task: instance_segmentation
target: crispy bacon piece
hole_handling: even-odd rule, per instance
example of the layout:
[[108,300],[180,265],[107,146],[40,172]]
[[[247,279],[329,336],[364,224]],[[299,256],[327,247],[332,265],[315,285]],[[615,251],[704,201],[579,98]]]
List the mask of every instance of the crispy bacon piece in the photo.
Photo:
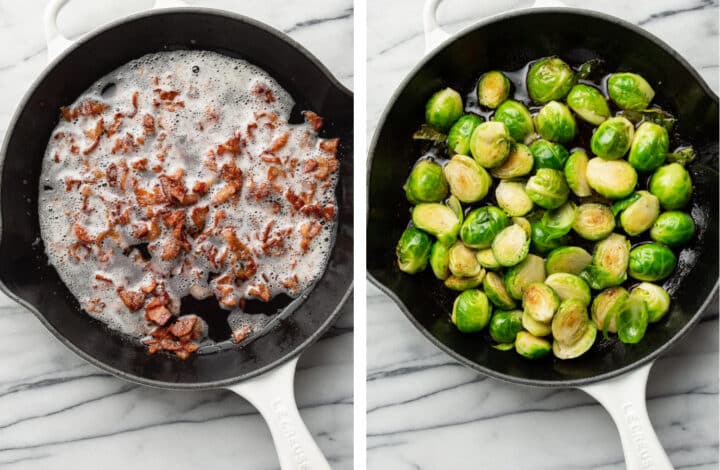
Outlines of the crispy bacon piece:
[[262,283],[259,283],[249,289],[248,290],[248,295],[256,297],[267,303],[270,299],[270,291],[266,285]]
[[109,137],[113,135],[118,131],[122,124],[122,120],[125,116],[121,113],[116,113],[113,117],[113,121],[105,130],[105,134]]
[[267,103],[272,103],[276,101],[275,96],[266,84],[259,83],[252,89],[253,93],[259,96]]
[[206,220],[209,210],[209,206],[204,206],[202,207],[194,207],[191,212],[191,219],[196,227],[198,232],[202,232],[205,228]]
[[138,224],[133,224],[132,229],[132,233],[134,238],[139,239],[143,238],[145,236],[149,233],[149,229],[148,224],[144,223],[136,223]]
[[117,292],[124,305],[131,311],[136,311],[140,309],[143,305],[145,301],[145,293],[129,290],[127,290],[121,286],[122,287],[118,287]]
[[167,261],[173,259],[178,256],[181,250],[181,246],[178,241],[173,238],[168,238],[163,245],[163,249],[161,255],[161,259]]
[[133,161],[131,164],[132,168],[138,171],[143,171],[147,170],[148,159],[147,158],[144,158]]
[[65,190],[68,192],[72,190],[75,186],[79,189],[82,183],[82,181],[81,180],[67,177],[65,179]]
[[150,278],[148,284],[141,287],[141,291],[145,293],[145,294],[149,294],[153,292],[157,286],[158,285],[157,281],[153,278]]
[[94,238],[89,235],[86,228],[77,223],[73,224],[73,229],[76,236],[81,242],[86,243],[94,243]]
[[298,210],[303,207],[305,203],[301,197],[294,193],[293,189],[288,189],[285,195],[285,197],[290,203],[292,207],[296,210]]
[[213,198],[213,205],[216,206],[221,204],[237,193],[240,188],[236,183],[232,182],[222,187],[215,195]]
[[303,173],[310,173],[314,172],[317,168],[318,164],[317,160],[311,158],[309,159],[304,161],[303,164],[302,169]]
[[301,248],[305,254],[307,251],[312,241],[318,234],[322,227],[317,221],[312,221],[308,223],[301,225],[300,229],[300,233],[302,236],[301,244]]
[[303,114],[307,122],[312,126],[313,130],[318,131],[322,128],[323,124],[323,118],[311,111],[304,111]]
[[270,148],[268,150],[269,153],[275,153],[277,152],[287,145],[289,139],[289,135],[287,132],[282,134],[275,138],[271,144]]
[[329,139],[321,141],[319,145],[321,149],[327,152],[335,154],[337,151],[338,146],[339,142],[339,138],[335,138],[333,139]]
[[60,108],[63,116],[66,121],[70,121],[80,116],[97,116],[109,108],[107,104],[92,100],[88,100],[81,103],[77,108],[62,107]]
[[182,176],[170,176],[165,174],[159,175],[162,190],[166,198],[170,199],[174,199],[181,204],[185,199],[185,195],[187,191],[182,180]]
[[197,321],[197,317],[191,316],[180,318],[171,325],[168,330],[171,334],[179,338],[180,337],[187,335],[192,332],[195,325]]
[[172,313],[164,306],[157,306],[152,308],[146,307],[146,311],[145,316],[146,320],[150,321],[160,326],[165,325],[172,317]]
[[89,155],[99,145],[100,139],[104,130],[104,121],[102,117],[96,122],[94,127],[90,129],[85,131],[85,135],[92,140],[92,142],[89,147],[82,151],[83,155]]
[[138,102],[139,92],[135,91],[132,96],[132,104],[133,110],[129,115],[128,113],[128,117],[132,117],[131,118],[135,116],[138,110]]
[[240,155],[242,142],[240,134],[236,132],[236,135],[232,137],[225,142],[217,146],[217,155],[221,156],[229,152],[232,156],[236,156]]
[[110,284],[113,284],[113,280],[101,274],[95,274],[95,278],[96,280]]
[[71,244],[68,250],[69,255],[78,262],[84,260],[91,252],[90,248],[89,248],[84,244],[80,242],[76,242]]
[[155,133],[155,121],[152,115],[148,114],[144,114],[142,123],[143,127],[143,134],[146,136],[151,135]]
[[245,323],[241,328],[237,330],[232,333],[232,339],[234,343],[239,343],[246,339],[253,329],[251,325]]
[[293,275],[293,276],[286,279],[281,282],[282,285],[292,293],[294,294],[297,292],[298,284],[298,280],[297,275]]
[[126,154],[131,152],[137,149],[137,144],[134,137],[132,133],[127,132],[124,137],[119,137],[115,139],[114,144],[111,150],[111,154],[115,154],[119,152]]
[[101,314],[105,307],[107,305],[98,298],[89,299],[84,308],[90,313]]
[[159,95],[160,101],[156,99],[153,100],[153,106],[156,107],[165,106],[169,111],[173,112],[179,107],[185,107],[184,101],[179,100],[175,102],[175,97],[176,99],[181,92],[174,90],[163,90],[159,88],[152,90]]

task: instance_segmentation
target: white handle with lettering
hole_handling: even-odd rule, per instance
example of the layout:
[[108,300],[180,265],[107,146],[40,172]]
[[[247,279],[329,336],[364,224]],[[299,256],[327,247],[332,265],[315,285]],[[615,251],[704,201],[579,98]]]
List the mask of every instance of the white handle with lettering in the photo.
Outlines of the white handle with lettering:
[[295,401],[294,392],[294,374],[298,358],[295,358],[261,375],[227,388],[243,397],[256,407],[266,421],[271,432],[282,470],[330,470],[330,466],[302,420]]
[[[44,12],[44,25],[45,35],[48,52],[48,62],[52,61],[54,58],[74,43],[75,41],[69,39],[62,35],[58,29],[57,25],[57,21],[60,11],[69,0],[49,0]],[[152,9],[172,7],[183,7],[188,5],[181,0],[155,0]]]
[[650,363],[613,379],[586,386],[579,388],[598,400],[612,417],[618,429],[625,457],[627,470],[672,470],[673,467],[654,431],[647,412],[646,403],[646,390],[648,375],[653,363]]

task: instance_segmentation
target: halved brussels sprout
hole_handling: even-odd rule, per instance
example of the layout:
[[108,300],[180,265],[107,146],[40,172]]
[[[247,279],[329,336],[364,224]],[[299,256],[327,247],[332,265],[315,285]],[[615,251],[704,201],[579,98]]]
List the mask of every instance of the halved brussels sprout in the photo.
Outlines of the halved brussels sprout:
[[659,167],[664,163],[668,153],[669,147],[669,138],[667,130],[663,127],[651,122],[643,122],[636,130],[632,142],[628,158],[628,162],[639,171],[644,172],[653,171]]
[[548,168],[539,168],[535,175],[530,178],[526,184],[526,191],[529,197],[536,204],[546,209],[554,209],[559,207],[566,202],[569,195],[569,189],[562,172]]
[[554,232],[546,228],[542,222],[536,222],[531,225],[531,238],[533,250],[540,254],[544,254],[568,243],[568,238],[563,235],[558,235]]
[[546,270],[549,275],[557,273],[568,273],[578,275],[592,262],[592,257],[585,249],[575,246],[565,246],[552,250],[548,255],[546,261]]
[[654,96],[654,91],[650,85],[644,78],[637,74],[631,73],[615,73],[609,77],[607,86],[609,95],[613,102],[620,108],[625,109],[639,111],[646,109]]
[[531,152],[534,160],[535,168],[550,168],[558,170],[562,170],[570,153],[566,150],[562,145],[542,139],[540,139],[533,142],[530,147]]
[[644,337],[648,323],[648,312],[646,303],[641,297],[630,295],[625,303],[624,308],[616,318],[618,338],[624,343],[629,344],[636,344]]
[[459,277],[472,277],[477,275],[482,269],[475,256],[475,251],[469,248],[462,243],[458,241],[449,248],[448,257],[449,269],[452,274]]
[[449,247],[441,242],[436,240],[433,244],[431,250],[429,260],[431,268],[437,279],[444,280],[450,276],[449,263]]
[[456,276],[451,274],[444,282],[445,287],[452,290],[459,291],[463,291],[475,288],[479,286],[482,282],[484,278],[485,274],[485,270],[481,269],[480,273],[475,276],[471,277],[462,277]]
[[471,289],[463,292],[455,299],[452,312],[451,320],[461,332],[468,333],[478,332],[485,328],[489,322],[491,317],[492,309],[487,297],[481,290]]
[[647,282],[642,282],[630,291],[630,296],[638,297],[645,301],[648,313],[648,322],[653,323],[658,321],[666,315],[670,307],[671,299],[667,291],[661,286]]
[[566,162],[564,168],[564,172],[567,183],[569,187],[576,196],[581,197],[587,197],[591,195],[591,190],[587,180],[586,172],[587,170],[588,158],[586,152],[582,150],[576,150],[571,153]]
[[538,337],[542,337],[551,334],[551,324],[549,323],[540,322],[536,320],[526,312],[523,312],[521,318],[523,328],[529,332],[533,335]]
[[525,191],[525,185],[520,182],[501,180],[495,190],[495,194],[498,205],[510,216],[522,216],[530,212],[533,207],[533,203]]
[[555,291],[561,301],[571,299],[575,299],[581,302],[586,306],[590,305],[591,299],[591,293],[588,284],[580,277],[576,275],[568,273],[556,273],[549,275],[544,282]]
[[470,139],[474,130],[483,120],[481,117],[474,114],[465,114],[456,121],[449,130],[447,138],[447,146],[454,154],[469,155],[470,149]]
[[656,281],[664,279],[670,275],[675,268],[677,259],[674,253],[666,246],[656,243],[648,243],[636,247],[631,250],[629,256],[628,274],[635,279],[643,281]]
[[485,206],[473,210],[467,216],[460,230],[460,237],[465,244],[472,248],[478,249],[489,248],[496,235],[509,224],[508,216],[499,208],[492,206]]
[[605,288],[622,284],[627,278],[627,271],[629,260],[629,254],[630,244],[624,236],[613,233],[596,245],[593,257],[593,263],[587,267],[580,275],[593,289],[600,290]]
[[513,343],[515,340],[518,333],[523,330],[522,321],[522,312],[519,310],[506,311],[498,310],[494,312],[494,313],[490,321],[489,328],[489,333],[492,339],[499,343]]
[[620,217],[620,223],[626,233],[631,236],[636,236],[644,232],[650,228],[658,217],[660,208],[659,201],[657,197],[646,191],[639,191],[633,194],[637,195],[622,211]]
[[485,268],[492,269],[496,269],[500,267],[499,262],[495,258],[491,248],[487,248],[479,250],[476,254],[476,258],[481,266]]
[[444,174],[450,188],[450,192],[462,202],[467,203],[477,202],[486,196],[492,183],[492,179],[485,169],[480,166],[476,161],[469,157],[464,155],[454,155],[444,168]]
[[651,178],[649,186],[650,192],[658,197],[663,208],[667,210],[679,209],[685,206],[688,202],[691,196],[693,190],[691,177],[685,168],[678,163],[671,163],[657,169]]
[[573,227],[574,231],[584,239],[595,241],[606,237],[615,229],[615,218],[610,208],[602,204],[596,203],[581,204],[577,209]]
[[540,322],[547,323],[551,321],[559,305],[560,301],[554,290],[547,285],[541,282],[536,282],[527,286],[523,294],[522,301],[523,309],[534,319]]
[[608,160],[598,157],[590,160],[587,165],[586,174],[587,181],[590,187],[603,196],[609,199],[621,199],[626,197],[632,193],[637,183],[637,172],[626,160]]
[[552,334],[555,340],[564,344],[569,345],[575,343],[583,334],[585,330],[586,324],[590,322],[586,308],[587,305],[576,299],[568,299],[561,302],[556,313],[552,319],[551,328]]
[[593,125],[597,126],[610,117],[611,113],[606,99],[598,89],[589,85],[577,84],[570,91],[566,100],[568,105],[580,118]]
[[529,238],[530,236],[531,238],[532,230],[531,223],[524,217],[512,217],[511,219],[512,223],[519,225],[525,231]]
[[513,349],[514,349],[514,343],[499,343],[491,346],[494,347],[492,348],[502,351],[509,351]]
[[533,101],[543,104],[553,100],[559,100],[564,98],[573,86],[575,79],[575,75],[572,69],[563,61],[557,57],[547,57],[536,62],[530,67],[526,81],[529,95]]
[[446,88],[435,93],[426,104],[425,119],[428,124],[444,132],[448,130],[461,116],[463,112],[463,104],[461,96],[458,92],[450,88]]
[[672,247],[680,246],[688,242],[693,238],[695,230],[695,225],[693,219],[689,214],[679,211],[669,211],[663,213],[658,217],[650,231],[650,237],[656,241]]
[[429,160],[420,160],[413,168],[407,181],[404,187],[408,201],[412,204],[417,204],[425,202],[438,202],[442,200],[447,196],[448,190],[448,185],[443,173],[442,167],[438,164]]
[[514,266],[521,262],[528,255],[530,241],[524,229],[517,225],[513,224],[503,229],[494,239],[491,246],[495,258],[501,266],[507,267]]
[[474,159],[484,168],[494,168],[502,165],[509,155],[513,142],[508,130],[502,122],[492,121],[488,121],[477,126],[473,132],[470,143],[470,150]]
[[484,106],[494,109],[506,100],[510,92],[511,84],[508,78],[501,71],[491,71],[482,75],[479,80],[477,86],[477,94],[479,103]]
[[630,121],[623,117],[613,117],[603,122],[593,133],[590,144],[592,152],[599,157],[609,160],[613,160],[621,158],[627,153],[631,145],[634,134],[634,126]]
[[412,226],[405,229],[398,242],[396,249],[396,253],[398,264],[400,270],[409,274],[414,274],[423,270],[426,268],[432,245],[432,240],[428,234]]
[[568,233],[572,228],[576,217],[577,207],[571,200],[558,208],[553,210],[549,210],[544,213],[542,217],[541,222],[545,229],[556,237],[560,237]]
[[[493,272],[488,272],[483,281],[483,288],[490,301],[497,307],[505,310],[514,309],[516,305],[513,299],[508,294],[501,276]],[[509,342],[510,340],[506,341],[498,341],[501,342]]]
[[611,287],[604,290],[596,296],[592,303],[591,310],[591,317],[598,330],[605,332],[616,333],[617,329],[616,317],[624,310],[629,295],[626,289],[622,287]]
[[527,175],[531,172],[534,164],[533,156],[529,148],[523,144],[514,144],[506,160],[499,166],[491,169],[490,172],[495,178],[508,179],[515,178]]
[[464,221],[464,211],[461,204],[459,200],[455,195],[452,195],[447,199],[446,204],[455,214],[461,225]]
[[529,359],[537,359],[546,356],[552,349],[551,344],[545,339],[536,337],[529,333],[521,330],[517,335],[515,342],[515,350],[522,356]]
[[507,128],[511,136],[516,142],[523,143],[534,131],[534,126],[531,114],[525,105],[517,101],[511,100],[507,100],[497,108],[492,119],[503,123]]
[[412,220],[414,225],[418,228],[433,235],[442,242],[448,245],[455,241],[461,225],[454,211],[444,204],[434,203],[422,203],[414,207],[412,211]]
[[535,128],[542,137],[548,140],[565,144],[570,142],[574,139],[577,132],[577,125],[574,117],[568,106],[556,101],[549,101],[538,113],[534,119]]
[[553,343],[553,354],[559,359],[565,360],[577,358],[589,350],[593,345],[597,336],[597,329],[593,323],[587,322],[579,339],[575,342],[571,344],[566,344],[556,340]]
[[533,254],[529,254],[524,261],[508,270],[505,276],[505,284],[508,292],[511,297],[516,300],[522,299],[527,286],[533,283],[542,283],[545,279],[545,268],[543,259]]

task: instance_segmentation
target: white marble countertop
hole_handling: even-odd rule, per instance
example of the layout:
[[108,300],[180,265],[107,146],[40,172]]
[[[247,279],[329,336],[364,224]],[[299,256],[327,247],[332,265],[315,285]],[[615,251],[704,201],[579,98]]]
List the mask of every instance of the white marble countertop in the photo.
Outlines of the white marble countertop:
[[[55,339],[34,316],[0,294],[0,330],[5,338],[0,345],[0,467],[4,469],[50,469],[206,468],[277,469],[278,462],[267,427],[253,408],[244,400],[229,392],[172,392],[139,387],[109,376],[75,356]],[[302,415],[334,469],[352,469],[353,435],[352,300],[344,307],[344,314],[324,338],[305,352],[299,362],[295,388]],[[191,5],[221,8],[252,16],[284,31],[315,54],[347,87],[352,85],[353,0],[270,1],[190,0]],[[41,13],[46,2],[0,0],[0,111],[0,140],[3,136],[18,101],[47,62]],[[72,0],[60,16],[61,30],[75,37],[102,23],[151,6],[151,0]]]
[[[608,414],[588,396],[579,391],[534,389],[514,386],[480,376],[439,351],[417,331],[391,301],[372,286],[368,286],[368,324],[368,469],[376,470],[493,468],[498,469],[624,469],[620,440]],[[701,323],[652,368],[648,389],[649,413],[664,446],[676,468],[718,469],[718,324],[717,301]],[[667,42],[692,63],[712,88],[718,91],[718,7],[716,2],[675,0],[639,1],[611,0],[595,1],[565,0],[570,5],[604,11],[641,25]],[[424,53],[420,0],[368,0],[368,137],[372,136],[379,116],[395,88]],[[512,8],[529,6],[530,1],[487,0],[483,1],[448,0],[440,6],[440,23],[453,32],[477,19]]]

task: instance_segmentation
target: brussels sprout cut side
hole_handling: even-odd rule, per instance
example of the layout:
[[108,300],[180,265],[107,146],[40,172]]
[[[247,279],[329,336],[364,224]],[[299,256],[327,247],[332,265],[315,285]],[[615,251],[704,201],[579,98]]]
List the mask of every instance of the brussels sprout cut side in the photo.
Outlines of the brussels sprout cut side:
[[444,175],[449,185],[450,191],[460,202],[469,203],[480,201],[486,196],[492,183],[492,179],[485,169],[480,166],[477,162],[468,156],[460,155],[455,155],[444,167]]
[[663,287],[647,282],[642,282],[631,290],[630,295],[643,300],[646,305],[648,313],[648,322],[652,323],[657,322],[663,318],[669,311],[671,300],[669,294]]
[[527,314],[538,322],[549,323],[552,319],[559,305],[559,298],[553,289],[544,283],[539,282],[528,285],[524,292],[522,300],[524,310]]
[[533,254],[529,254],[524,261],[508,270],[505,276],[505,284],[508,292],[513,299],[518,300],[523,299],[523,293],[530,284],[543,282],[546,276],[544,262],[542,258]]
[[474,251],[466,246],[461,242],[457,242],[451,246],[448,252],[448,266],[451,273],[456,276],[461,277],[473,277],[477,275],[481,272],[482,268],[477,261]]
[[477,87],[478,102],[482,105],[492,109],[496,108],[508,98],[511,88],[511,84],[509,80],[502,72],[496,71],[491,71],[482,75],[478,82]]
[[610,110],[606,99],[598,89],[584,84],[578,84],[572,88],[567,97],[567,104],[580,118],[589,123],[597,126],[610,117]]
[[617,333],[617,325],[616,318],[624,309],[629,296],[627,290],[622,287],[611,287],[604,290],[596,296],[592,303],[591,310],[592,319],[598,330],[603,331],[606,336],[608,332],[613,333]]
[[447,196],[448,190],[448,184],[444,176],[442,167],[436,163],[429,160],[421,160],[413,168],[405,185],[406,197],[410,203],[415,204],[426,202],[438,202],[442,200]]
[[485,328],[490,320],[492,309],[486,296],[481,290],[470,289],[463,292],[457,297],[453,305],[451,320],[461,332],[470,333],[478,332]]
[[590,323],[587,323],[580,338],[575,342],[571,344],[567,344],[559,341],[553,341],[553,353],[558,359],[562,359],[564,360],[577,358],[589,350],[594,344],[597,334],[597,330],[594,324]]
[[585,151],[581,150],[576,150],[569,155],[564,167],[564,172],[567,183],[569,187],[576,196],[581,197],[587,197],[591,195],[591,190],[586,175],[588,162],[589,160]]
[[525,190],[525,185],[520,182],[502,180],[498,185],[495,192],[496,200],[499,206],[510,216],[523,216],[530,212],[533,208],[533,202],[527,194]]
[[444,282],[445,287],[452,290],[457,291],[463,291],[475,288],[482,284],[485,274],[485,270],[481,269],[479,273],[472,277],[461,277],[454,275],[450,275]]
[[396,253],[398,264],[400,270],[409,274],[414,274],[425,269],[427,265],[432,245],[432,241],[429,235],[422,231],[414,227],[408,227],[403,233],[396,247]]
[[492,251],[495,258],[501,266],[507,267],[514,266],[521,262],[528,255],[529,249],[530,241],[524,229],[518,225],[514,224],[502,230],[495,238],[492,243]]
[[591,293],[590,288],[584,280],[578,276],[568,273],[556,273],[548,276],[544,283],[553,290],[561,301],[572,299],[579,301],[584,306],[590,305],[591,299]]
[[649,229],[653,224],[659,215],[660,205],[657,197],[646,191],[638,191],[629,203],[623,206],[620,217],[620,223],[626,233],[631,236],[637,236]]
[[446,88],[435,93],[426,104],[425,119],[428,124],[441,131],[445,132],[460,118],[463,112],[463,103],[460,94],[456,91],[450,88]]
[[514,144],[506,160],[501,165],[490,170],[491,175],[497,178],[504,179],[509,179],[524,176],[531,172],[534,164],[534,159],[530,150],[526,145],[520,144]]
[[418,228],[434,236],[443,243],[450,244],[456,239],[460,226],[460,221],[452,209],[445,205],[437,203],[425,203],[416,205],[412,212],[412,220],[414,225]]
[[609,160],[597,157],[590,160],[587,165],[586,174],[587,182],[591,188],[603,196],[609,199],[621,199],[631,194],[636,187],[638,179],[636,170],[627,162],[623,160]]
[[[483,281],[483,289],[491,302],[498,308],[505,310],[514,309],[516,306],[514,301],[508,294],[501,276],[493,272],[488,272]],[[503,343],[508,341],[499,341]]]
[[493,121],[489,121],[478,125],[473,132],[470,142],[470,150],[473,157],[482,167],[490,169],[502,165],[509,155],[513,142],[505,125],[501,122]]
[[607,287],[621,285],[627,278],[627,272],[629,260],[629,256],[630,244],[624,236],[613,233],[596,245],[592,264],[586,267],[580,275],[593,289],[600,290]]
[[602,204],[592,203],[587,203],[579,206],[573,223],[573,230],[582,238],[593,241],[600,240],[611,234],[615,227],[615,218],[610,208]]
[[470,149],[470,139],[474,130],[479,124],[483,122],[482,118],[473,114],[466,114],[459,118],[452,126],[449,131],[447,138],[447,144],[449,149],[456,154],[469,155]]
[[574,246],[567,246],[558,248],[551,251],[548,255],[546,261],[546,270],[549,276],[556,273],[566,273],[578,275],[592,262],[592,257],[587,251],[582,248]]
[[555,315],[552,320],[551,329],[552,335],[555,341],[568,345],[571,345],[580,339],[584,332],[589,320],[585,304],[575,299],[569,299],[561,302]]

